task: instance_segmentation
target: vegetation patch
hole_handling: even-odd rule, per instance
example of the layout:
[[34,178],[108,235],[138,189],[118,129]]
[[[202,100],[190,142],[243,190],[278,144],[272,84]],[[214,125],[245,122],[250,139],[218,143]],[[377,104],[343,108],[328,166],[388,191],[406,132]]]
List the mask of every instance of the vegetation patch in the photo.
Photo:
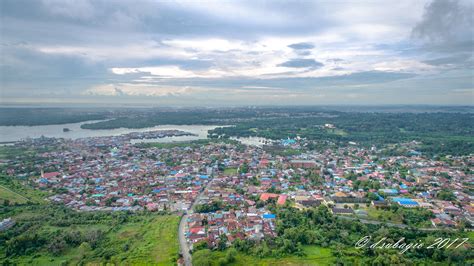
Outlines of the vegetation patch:
[[146,212],[131,213],[125,212],[77,212],[63,207],[51,205],[31,205],[29,206],[11,206],[3,208],[0,212],[0,218],[12,217],[16,221],[16,225],[8,230],[0,232],[0,264],[44,265],[81,264],[103,264],[107,263],[120,264],[137,264],[174,265],[177,259],[179,247],[177,236],[179,220],[179,216],[171,215],[162,215]]

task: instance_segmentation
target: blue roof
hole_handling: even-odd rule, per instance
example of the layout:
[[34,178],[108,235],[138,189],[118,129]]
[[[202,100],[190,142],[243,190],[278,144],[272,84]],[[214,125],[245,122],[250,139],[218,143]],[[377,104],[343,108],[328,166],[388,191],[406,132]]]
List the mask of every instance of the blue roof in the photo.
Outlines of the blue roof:
[[378,190],[387,194],[398,194],[398,190],[394,189],[380,189]]
[[402,205],[418,205],[418,203],[412,199],[406,198],[393,198],[391,199],[395,202],[397,202]]
[[263,214],[263,218],[266,219],[275,219],[276,217],[276,215],[274,214]]
[[208,175],[200,175],[200,178],[203,179],[208,179],[209,178]]
[[378,196],[378,200],[381,201],[383,201],[385,199],[379,195],[379,194],[375,192],[374,194]]
[[296,143],[296,140],[292,139],[285,139],[287,140],[283,140],[280,142],[284,145],[287,145]]

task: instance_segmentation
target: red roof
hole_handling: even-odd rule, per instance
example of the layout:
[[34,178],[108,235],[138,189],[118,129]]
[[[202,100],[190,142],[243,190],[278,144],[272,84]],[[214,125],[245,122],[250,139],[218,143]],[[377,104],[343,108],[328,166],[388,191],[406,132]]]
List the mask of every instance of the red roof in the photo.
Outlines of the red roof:
[[194,234],[198,234],[200,231],[204,231],[204,227],[192,227],[194,228],[190,228],[189,231]]
[[55,177],[61,174],[58,172],[50,172],[48,173],[43,173],[42,177],[45,178],[50,178]]
[[280,195],[272,193],[263,193],[260,198],[260,200],[265,201],[266,201],[270,198],[276,198]]
[[280,195],[277,201],[277,204],[280,205],[284,205],[286,201],[287,197],[287,195]]

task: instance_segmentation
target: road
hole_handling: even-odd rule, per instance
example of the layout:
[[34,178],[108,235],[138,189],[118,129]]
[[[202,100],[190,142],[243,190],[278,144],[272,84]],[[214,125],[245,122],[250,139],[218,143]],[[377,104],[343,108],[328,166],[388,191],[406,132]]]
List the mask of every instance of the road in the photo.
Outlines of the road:
[[[192,266],[192,257],[190,253],[189,245],[187,243],[185,235],[187,219],[188,219],[188,212],[186,212],[182,217],[180,221],[179,228],[179,237],[180,251],[183,257],[184,263],[185,266]],[[211,178],[206,186],[199,194],[191,206],[189,210],[193,210],[196,204],[197,204],[204,193],[205,190],[209,188],[212,182]]]

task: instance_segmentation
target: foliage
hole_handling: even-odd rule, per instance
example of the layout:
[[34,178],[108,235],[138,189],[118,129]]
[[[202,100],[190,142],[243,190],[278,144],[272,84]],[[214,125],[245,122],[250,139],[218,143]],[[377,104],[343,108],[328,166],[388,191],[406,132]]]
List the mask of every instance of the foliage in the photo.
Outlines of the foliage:
[[46,260],[50,262],[46,264],[60,264],[60,262],[71,264],[100,263],[110,262],[115,263],[143,263],[163,265],[173,264],[177,258],[178,250],[177,236],[179,216],[159,215],[146,212],[131,213],[125,212],[77,212],[60,206],[50,205],[32,205],[30,206],[12,206],[1,209],[0,217],[11,217],[18,223],[9,230],[0,233],[0,264],[7,261],[23,264],[39,263]]
[[199,204],[195,205],[194,210],[195,212],[202,213],[206,213],[213,212],[224,209],[224,203],[221,201],[213,201],[212,203],[208,204]]
[[442,191],[438,192],[437,197],[442,200],[450,201],[455,200],[456,197],[455,196],[452,191],[444,190],[440,190]]
[[83,121],[100,120],[107,118],[107,114],[104,110],[94,109],[95,110],[87,109],[55,108],[2,108],[0,114],[0,126],[27,126],[42,125],[61,124],[83,122]]
[[[407,243],[414,243],[420,241],[427,243],[433,243],[435,237],[448,237],[452,239],[466,237],[465,233],[450,231],[421,231],[414,228],[404,229],[393,227],[386,228],[381,225],[364,224],[354,220],[341,219],[331,214],[326,206],[322,205],[316,208],[301,210],[287,206],[283,207],[270,206],[271,212],[277,214],[276,225],[277,237],[273,239],[265,239],[259,243],[247,240],[235,240],[232,246],[240,253],[260,258],[284,258],[290,256],[298,256],[305,258],[308,254],[305,247],[312,246],[331,247],[337,263],[342,264],[369,264],[373,261],[378,261],[380,265],[420,263],[430,259],[436,262],[442,262],[447,258],[451,258],[458,263],[473,255],[471,249],[462,247],[456,250],[450,249],[435,250],[438,255],[434,256],[435,251],[431,249],[417,249],[409,250],[401,256],[398,250],[381,250],[368,249],[354,250],[354,244],[364,236],[370,236],[375,239],[389,238],[393,240],[404,238]],[[399,208],[395,211],[401,215],[407,224],[416,225],[428,220],[433,215],[429,212],[421,209],[413,209]]]

